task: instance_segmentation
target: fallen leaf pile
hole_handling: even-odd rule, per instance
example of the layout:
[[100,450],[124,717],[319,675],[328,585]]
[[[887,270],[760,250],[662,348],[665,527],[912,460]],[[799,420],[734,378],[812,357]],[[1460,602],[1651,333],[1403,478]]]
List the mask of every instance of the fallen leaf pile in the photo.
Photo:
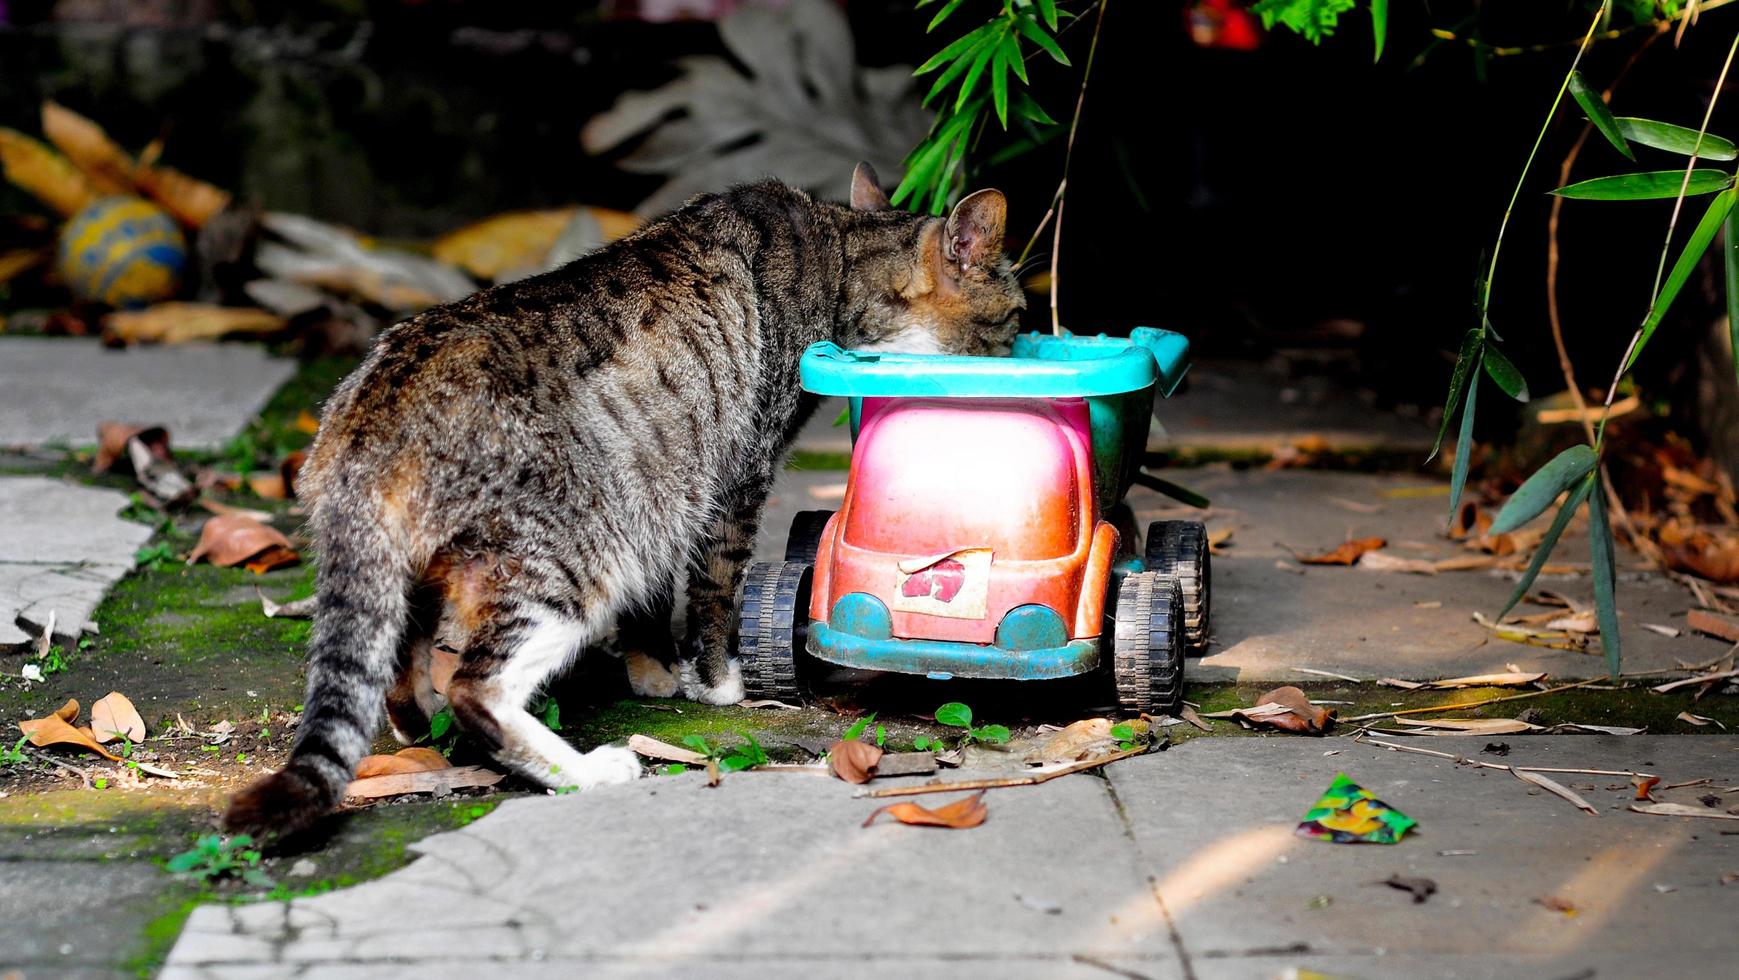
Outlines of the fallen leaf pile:
[[355,778],[346,786],[345,797],[356,799],[373,799],[421,793],[442,794],[456,789],[494,786],[504,778],[503,774],[480,767],[453,767],[441,753],[427,747],[411,747],[390,755],[370,755],[360,761]]
[[76,726],[81,710],[77,699],[69,699],[59,710],[42,718],[19,722],[19,730],[28,737],[31,745],[38,747],[45,747],[53,745],[69,745],[86,749],[112,761],[120,761],[120,757],[110,752],[103,746],[90,728]]
[[177,773],[135,757],[124,758],[109,751],[104,744],[125,740],[134,743],[143,742],[147,733],[144,723],[130,700],[119,692],[111,692],[92,705],[90,725],[79,725],[80,705],[76,699],[70,699],[51,715],[19,722],[19,728],[33,746],[43,748],[59,745],[85,749],[113,762],[121,762],[138,771],[167,778],[179,778]]
[[1336,713],[1335,709],[1313,705],[1299,688],[1292,686],[1281,686],[1262,695],[1254,706],[1213,713],[1205,716],[1211,718],[1231,718],[1248,728],[1268,728],[1302,734],[1321,735],[1332,729]]
[[1331,551],[1322,554],[1298,556],[1297,560],[1304,564],[1317,565],[1340,565],[1349,566],[1357,562],[1367,553],[1383,548],[1387,543],[1384,538],[1372,537],[1346,541]]
[[162,147],[156,143],[136,161],[113,142],[98,124],[53,102],[44,101],[41,111],[41,128],[52,147],[14,130],[0,128],[0,165],[7,179],[68,218],[102,196],[133,194],[153,199],[185,226],[199,228],[229,204],[230,195],[213,186],[156,163]]

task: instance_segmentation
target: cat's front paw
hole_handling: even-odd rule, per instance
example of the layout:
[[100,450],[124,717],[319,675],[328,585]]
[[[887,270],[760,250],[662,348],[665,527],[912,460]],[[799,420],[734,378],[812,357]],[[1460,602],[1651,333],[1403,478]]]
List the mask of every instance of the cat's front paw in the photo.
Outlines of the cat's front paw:
[[675,696],[681,687],[681,678],[672,667],[647,654],[636,651],[630,651],[625,654],[624,660],[631,689],[635,695],[643,697],[669,698]]
[[746,695],[740,663],[732,659],[729,663],[725,676],[717,684],[709,685],[701,677],[696,661],[684,661],[679,668],[683,695],[690,700],[711,705],[731,705],[742,701]]
[[642,771],[639,759],[634,752],[626,748],[615,746],[602,746],[584,755],[584,766],[580,774],[582,788],[630,782],[641,777]]

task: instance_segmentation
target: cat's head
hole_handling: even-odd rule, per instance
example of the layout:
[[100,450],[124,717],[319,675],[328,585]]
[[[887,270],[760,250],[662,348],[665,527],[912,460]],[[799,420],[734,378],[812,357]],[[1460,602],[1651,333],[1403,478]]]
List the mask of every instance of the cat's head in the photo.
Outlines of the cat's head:
[[999,355],[1007,353],[1026,301],[1003,250],[1007,200],[998,190],[980,190],[962,199],[945,219],[893,211],[871,168],[861,162],[852,177],[851,207],[858,218],[848,239],[847,287],[856,318],[842,344],[858,349],[894,352]]

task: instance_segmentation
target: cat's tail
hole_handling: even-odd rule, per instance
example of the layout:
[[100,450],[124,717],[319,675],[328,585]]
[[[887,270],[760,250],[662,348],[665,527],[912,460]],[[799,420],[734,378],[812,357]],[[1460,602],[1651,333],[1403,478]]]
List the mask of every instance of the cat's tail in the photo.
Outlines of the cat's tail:
[[378,725],[385,694],[395,674],[397,648],[408,617],[408,593],[413,573],[412,560],[395,541],[395,536],[368,506],[333,506],[337,502],[324,498],[316,504],[315,521],[321,546],[315,618],[310,643],[307,694],[290,757],[284,768],[251,784],[233,797],[222,821],[230,833],[286,836],[305,829],[337,805],[361,758],[368,752]]

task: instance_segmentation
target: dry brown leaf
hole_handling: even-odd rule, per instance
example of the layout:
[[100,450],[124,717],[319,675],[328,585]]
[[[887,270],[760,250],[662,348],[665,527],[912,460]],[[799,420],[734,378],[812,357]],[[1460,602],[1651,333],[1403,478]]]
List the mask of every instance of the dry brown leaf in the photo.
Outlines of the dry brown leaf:
[[58,744],[75,746],[88,749],[112,761],[120,761],[120,757],[111,753],[91,736],[73,725],[79,714],[79,706],[77,700],[69,700],[58,711],[43,718],[19,722],[19,729],[35,747],[45,747]]
[[297,493],[297,482],[302,468],[306,461],[307,455],[305,451],[297,450],[288,454],[280,465],[279,471],[283,484],[286,497],[295,497]]
[[1214,713],[1207,717],[1229,717],[1251,726],[1266,726],[1280,730],[1308,734],[1321,734],[1332,728],[1336,710],[1313,705],[1301,690],[1292,686],[1281,686],[1262,695],[1255,706]]
[[1381,548],[1387,543],[1385,538],[1374,537],[1347,541],[1328,553],[1308,556],[1297,556],[1297,560],[1304,564],[1321,565],[1351,565],[1359,560],[1362,555]]
[[1489,686],[1499,687],[1512,686],[1524,686],[1544,680],[1548,674],[1544,672],[1528,672],[1513,671],[1504,673],[1472,675],[1426,682],[1425,686],[1434,689],[1448,689]]
[[1433,562],[1428,560],[1397,557],[1382,551],[1369,551],[1359,556],[1356,565],[1362,569],[1375,571],[1414,574],[1434,575],[1438,572]]
[[97,123],[52,101],[44,101],[41,108],[41,127],[44,135],[69,161],[83,173],[101,195],[133,194],[134,161]]
[[1739,643],[1739,620],[1698,609],[1692,609],[1687,614],[1687,625],[1690,629],[1711,635],[1730,642]]
[[25,272],[52,259],[54,253],[46,248],[14,248],[0,252],[0,283],[5,283]]
[[296,561],[296,554],[285,536],[274,528],[247,517],[218,515],[207,520],[202,530],[200,539],[187,561],[191,564],[205,557],[213,566],[230,567],[253,559],[282,557],[269,552],[288,552],[288,561]]
[[1556,896],[1547,896],[1535,899],[1535,902],[1552,911],[1559,912],[1568,916],[1575,916],[1578,911],[1577,906],[1569,900]]
[[103,337],[111,343],[153,342],[171,344],[195,340],[210,340],[234,334],[260,335],[279,332],[285,328],[286,320],[272,313],[253,307],[227,307],[193,302],[164,302],[139,311],[110,313],[103,318]]
[[251,492],[262,499],[277,500],[285,499],[288,495],[287,485],[281,473],[265,471],[252,474],[246,479]]
[[685,764],[698,764],[708,761],[706,756],[701,753],[669,744],[642,734],[634,734],[629,737],[627,745],[630,750],[643,757]]
[[1591,815],[1598,816],[1598,810],[1575,792],[1552,779],[1539,773],[1511,768],[1512,774],[1526,782],[1536,785],[1562,798]]
[[1635,789],[1634,799],[1653,801],[1652,791],[1655,786],[1661,782],[1661,776],[1633,776],[1631,781]]
[[145,740],[146,730],[143,721],[131,701],[119,692],[111,692],[92,705],[90,727],[99,742],[111,742],[123,737],[134,743]]
[[297,563],[301,556],[291,547],[273,546],[259,553],[244,563],[243,567],[257,575],[263,574],[268,571]]
[[1599,628],[1595,613],[1592,609],[1573,613],[1567,616],[1558,616],[1545,623],[1546,629],[1586,634],[1597,633]]
[[1434,561],[1433,566],[1438,572],[1475,570],[1496,567],[1499,563],[1495,556],[1485,555],[1464,555]]
[[1186,704],[1180,709],[1179,716],[1192,725],[1202,731],[1211,732],[1212,728],[1208,723],[1204,721],[1194,708]]
[[82,172],[63,156],[43,143],[18,131],[0,127],[0,171],[14,185],[30,193],[64,217],[71,217],[102,196]]
[[1693,714],[1687,711],[1681,711],[1676,718],[1689,724],[1700,727],[1705,727],[1711,724],[1715,724],[1725,730],[1726,726],[1716,719]]
[[452,678],[460,665],[462,657],[459,653],[445,647],[436,646],[431,649],[431,684],[436,693],[445,695]]
[[1115,750],[1119,740],[1111,735],[1112,721],[1106,718],[1090,718],[1075,722],[1057,731],[1026,754],[1025,760],[1030,763],[1071,762]]
[[199,506],[214,515],[244,517],[264,523],[274,519],[275,515],[268,511],[233,506],[211,498],[202,496],[197,501]]
[[1222,554],[1225,548],[1230,547],[1235,528],[1226,527],[1209,532],[1207,539],[1208,548],[1211,554]]
[[319,427],[319,422],[318,418],[306,410],[302,410],[293,424],[294,429],[310,435],[317,434]]
[[868,827],[884,812],[903,824],[963,829],[979,826],[987,818],[987,807],[983,802],[984,790],[973,795],[932,810],[913,802],[905,802],[886,805],[875,810],[866,819],[862,826]]
[[501,781],[503,774],[480,767],[472,766],[389,774],[354,780],[348,784],[344,794],[347,798],[370,799],[420,793],[445,793],[455,789],[492,786]]
[[849,783],[856,784],[866,783],[873,777],[876,766],[884,753],[880,747],[853,739],[837,741],[828,750],[829,767],[835,776]]
[[96,474],[107,472],[120,463],[131,465],[127,443],[136,437],[148,449],[154,458],[165,461],[172,461],[173,457],[170,448],[167,429],[159,425],[143,425],[109,420],[99,422],[97,428],[98,443],[91,471]]
[[1706,808],[1674,803],[1652,803],[1646,806],[1639,806],[1632,802],[1628,808],[1634,812],[1659,815],[1734,820],[1739,820],[1739,814],[1729,814]]
[[492,280],[507,272],[538,267],[577,212],[577,207],[547,210],[512,212],[491,217],[460,228],[437,239],[431,247],[435,260],[460,267],[477,278]]
[[384,775],[428,771],[450,768],[450,762],[439,752],[426,747],[410,747],[391,755],[378,754],[366,756],[359,762],[355,775],[356,780]]
[[231,196],[220,188],[167,167],[140,165],[135,172],[135,179],[140,190],[164,207],[177,221],[191,228],[200,228],[230,204]]

